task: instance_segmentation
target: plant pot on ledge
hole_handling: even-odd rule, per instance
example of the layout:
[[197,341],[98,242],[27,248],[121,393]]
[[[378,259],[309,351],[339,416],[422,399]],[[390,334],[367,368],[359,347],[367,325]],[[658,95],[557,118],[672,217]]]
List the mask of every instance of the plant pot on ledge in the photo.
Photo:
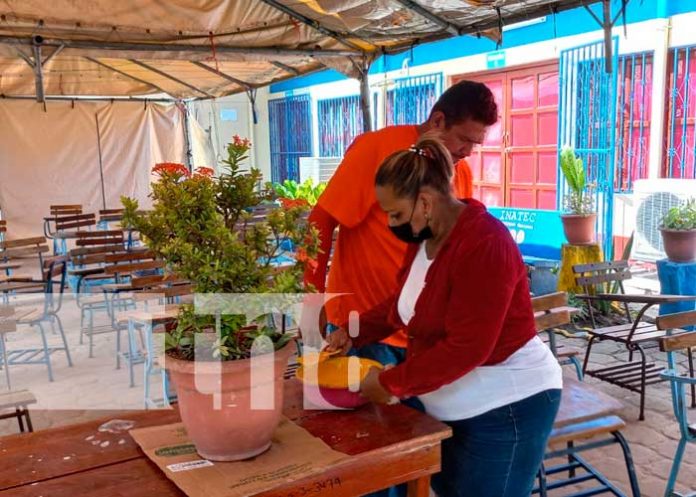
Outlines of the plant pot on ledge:
[[586,173],[582,159],[575,154],[572,148],[565,147],[561,153],[560,160],[560,167],[569,189],[564,199],[565,206],[569,213],[561,215],[562,222],[566,238],[571,245],[583,245],[593,243],[595,239],[595,230],[596,214],[594,208],[593,185],[588,184],[586,180]]
[[571,245],[581,245],[593,243],[595,240],[595,231],[596,213],[586,214],[588,215],[570,214],[565,214],[561,216],[565,237]]
[[661,220],[660,226],[665,252],[669,260],[676,262],[691,262],[696,260],[696,198],[692,198],[681,205],[671,208]]
[[[262,363],[260,367],[267,373],[262,374],[262,379],[251,374],[251,359],[218,362],[212,361],[194,361],[177,359],[169,355],[165,355],[165,367],[170,373],[176,389],[180,414],[188,434],[201,457],[214,461],[234,461],[247,459],[263,453],[270,447],[273,434],[281,418],[283,406],[283,376],[289,359],[296,350],[293,341],[274,353],[252,359]],[[267,402],[271,388],[273,393],[272,404]],[[219,406],[215,405],[215,393],[219,393]]]
[[676,262],[691,262],[696,260],[696,230],[683,230],[660,228],[662,236],[665,252],[669,260]]

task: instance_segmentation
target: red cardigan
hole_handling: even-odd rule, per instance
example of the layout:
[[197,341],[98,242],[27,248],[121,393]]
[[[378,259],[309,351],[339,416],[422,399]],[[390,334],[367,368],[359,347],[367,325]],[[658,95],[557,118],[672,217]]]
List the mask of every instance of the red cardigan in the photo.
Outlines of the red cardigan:
[[[460,378],[479,366],[496,364],[504,361],[536,335],[526,270],[519,250],[504,224],[487,212],[483,204],[473,199],[466,199],[467,206],[427,271],[424,287],[416,304],[414,316],[406,328],[409,339],[406,362],[381,373],[379,378],[382,385],[396,397],[405,398],[433,391]],[[381,340],[403,326],[397,310],[398,299],[419,246],[412,244],[409,249],[399,276],[399,289],[395,295],[375,308],[360,316],[358,336],[353,339],[354,345],[358,347]]]

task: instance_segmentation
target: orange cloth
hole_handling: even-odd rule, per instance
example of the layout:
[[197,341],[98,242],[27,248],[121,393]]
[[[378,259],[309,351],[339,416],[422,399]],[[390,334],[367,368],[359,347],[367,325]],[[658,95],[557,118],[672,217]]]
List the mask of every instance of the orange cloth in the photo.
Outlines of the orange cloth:
[[[366,312],[393,296],[397,289],[397,274],[403,262],[407,246],[396,238],[389,229],[387,217],[377,202],[374,190],[374,178],[379,167],[388,156],[397,151],[407,149],[418,140],[417,126],[412,125],[388,127],[361,135],[354,140],[317,204],[339,223],[340,227],[331,263],[326,289],[327,293],[339,293],[346,294],[328,301],[326,307],[328,320],[335,324],[347,322],[351,311]],[[471,172],[464,161],[459,161],[453,189],[458,198],[471,198]],[[398,331],[382,342],[399,347],[406,347],[407,341],[404,331]]]
[[461,159],[455,166],[453,182],[454,191],[457,198],[464,199],[473,198],[473,182],[471,169],[465,159]]

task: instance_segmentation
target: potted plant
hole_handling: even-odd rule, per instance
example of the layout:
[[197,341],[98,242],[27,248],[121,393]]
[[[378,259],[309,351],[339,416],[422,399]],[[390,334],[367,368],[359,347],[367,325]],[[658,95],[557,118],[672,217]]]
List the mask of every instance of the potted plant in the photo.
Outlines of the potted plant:
[[326,187],[326,183],[320,183],[315,186],[312,177],[299,184],[293,180],[286,180],[282,183],[275,183],[268,185],[273,189],[284,207],[306,204],[310,206],[314,206]]
[[[181,164],[159,164],[153,170],[159,177],[152,187],[153,210],[139,213],[137,201],[123,197],[125,223],[139,231],[148,248],[165,260],[168,271],[190,281],[196,294],[296,293],[302,291],[302,276],[305,265],[312,262],[318,251],[317,233],[303,221],[305,207],[270,210],[265,221],[251,224],[249,210],[270,197],[270,192],[257,190],[262,175],[258,170],[242,171],[240,166],[250,147],[249,141],[236,136],[227,149],[228,155],[217,177],[209,168],[200,169],[192,174]],[[164,366],[170,374],[176,389],[182,420],[200,455],[211,460],[238,460],[255,456],[267,449],[282,412],[282,378],[288,359],[295,351],[290,337],[267,325],[263,319],[249,323],[244,315],[201,314],[191,305],[181,305],[176,327],[166,333]],[[260,343],[267,345],[266,366],[273,369],[271,385],[267,379],[264,384],[252,383],[251,364],[252,349]],[[274,259],[281,253],[280,240],[287,237],[298,247],[295,256],[297,263],[282,271],[274,268]],[[273,407],[254,411],[251,402],[252,392],[260,387],[273,389]]]
[[560,166],[569,188],[569,191],[564,200],[568,213],[561,215],[565,235],[569,243],[573,245],[580,245],[594,242],[596,214],[594,210],[592,190],[591,186],[586,183],[586,177],[584,165],[582,159],[576,156],[572,148],[566,148],[561,152]]
[[691,198],[681,205],[670,209],[661,220],[660,229],[662,236],[665,252],[669,260],[677,262],[690,262],[696,260],[696,198]]

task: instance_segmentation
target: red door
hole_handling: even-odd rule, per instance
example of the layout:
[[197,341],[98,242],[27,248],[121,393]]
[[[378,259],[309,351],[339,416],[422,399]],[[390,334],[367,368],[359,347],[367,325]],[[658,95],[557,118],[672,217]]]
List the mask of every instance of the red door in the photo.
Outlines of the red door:
[[479,81],[489,86],[495,97],[500,110],[500,118],[497,124],[491,128],[484,143],[469,159],[474,179],[474,195],[488,206],[508,206],[524,208],[556,209],[557,149],[558,89],[558,64],[545,64],[524,69],[471,76],[463,75],[452,78],[453,83],[462,79]]

